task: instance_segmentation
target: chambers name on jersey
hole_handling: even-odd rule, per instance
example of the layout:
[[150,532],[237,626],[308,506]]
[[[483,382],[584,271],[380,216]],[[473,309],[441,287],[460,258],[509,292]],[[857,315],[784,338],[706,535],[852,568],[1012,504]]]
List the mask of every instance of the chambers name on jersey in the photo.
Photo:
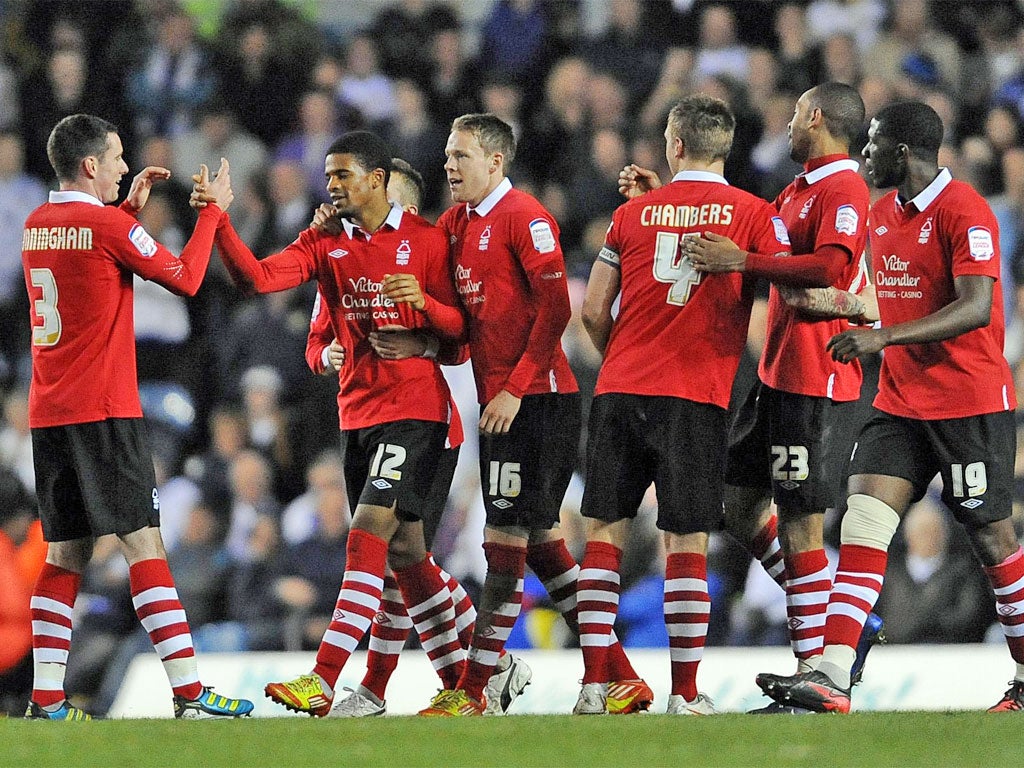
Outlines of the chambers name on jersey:
[[621,270],[620,309],[611,332],[595,392],[671,396],[727,407],[732,385],[746,339],[754,286],[739,273],[709,274],[696,271],[681,249],[684,239],[709,231],[728,237],[742,249],[768,255],[790,251],[786,227],[768,202],[729,185],[722,176],[710,172],[684,171],[676,174],[671,183],[623,204],[615,212],[599,258]]

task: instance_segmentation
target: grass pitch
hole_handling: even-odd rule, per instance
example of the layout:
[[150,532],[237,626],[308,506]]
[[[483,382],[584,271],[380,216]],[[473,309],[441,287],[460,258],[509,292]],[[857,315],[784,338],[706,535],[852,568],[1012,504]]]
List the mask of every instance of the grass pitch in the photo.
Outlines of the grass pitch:
[[972,713],[867,713],[844,716],[767,716],[725,715],[706,718],[647,715],[624,717],[520,716],[444,720],[394,717],[353,720],[317,720],[291,717],[219,722],[181,722],[170,720],[121,720],[74,724],[0,719],[0,765],[33,768],[188,766],[303,768],[438,766],[442,768],[601,767],[626,766],[630,768],[742,766],[831,768],[835,766],[929,766],[994,768],[1022,765],[1021,715]]

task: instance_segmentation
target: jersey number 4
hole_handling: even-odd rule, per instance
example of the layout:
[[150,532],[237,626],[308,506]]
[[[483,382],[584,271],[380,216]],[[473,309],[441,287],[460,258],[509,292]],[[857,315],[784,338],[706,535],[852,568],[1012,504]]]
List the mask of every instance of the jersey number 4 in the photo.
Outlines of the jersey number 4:
[[657,281],[671,284],[666,301],[670,304],[683,307],[690,298],[694,289],[700,284],[704,274],[694,269],[689,259],[680,252],[681,240],[690,237],[697,237],[697,233],[686,233],[682,235],[672,232],[657,232],[656,237],[655,251],[653,263],[653,275]]
[[34,301],[34,313],[42,322],[38,325],[34,325],[32,331],[32,343],[36,346],[55,346],[60,339],[62,330],[61,318],[57,308],[58,298],[58,291],[54,276],[51,270],[47,268],[32,268],[30,272],[30,279],[33,286],[41,290],[41,297]]

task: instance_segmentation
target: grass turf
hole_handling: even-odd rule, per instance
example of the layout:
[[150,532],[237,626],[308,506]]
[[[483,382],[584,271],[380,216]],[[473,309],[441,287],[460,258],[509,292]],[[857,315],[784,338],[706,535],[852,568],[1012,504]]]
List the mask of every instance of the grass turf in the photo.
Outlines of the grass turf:
[[845,716],[765,716],[725,715],[709,718],[650,715],[623,717],[520,716],[445,720],[393,717],[352,720],[314,720],[306,718],[252,719],[226,722],[155,720],[123,720],[74,724],[0,719],[0,766],[139,768],[148,766],[309,768],[430,766],[483,768],[628,766],[632,768],[742,766],[831,768],[835,766],[945,766],[991,768],[1021,764],[1021,716],[971,713],[868,713]]

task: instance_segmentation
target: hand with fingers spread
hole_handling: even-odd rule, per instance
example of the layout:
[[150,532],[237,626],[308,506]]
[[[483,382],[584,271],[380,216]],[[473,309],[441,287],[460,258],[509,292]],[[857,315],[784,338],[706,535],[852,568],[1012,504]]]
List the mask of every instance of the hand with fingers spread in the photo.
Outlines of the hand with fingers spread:
[[343,227],[337,213],[337,208],[331,204],[324,203],[317,208],[310,224],[311,228],[329,235],[338,235],[343,231]]
[[424,335],[400,325],[385,325],[370,333],[368,339],[376,354],[384,359],[393,360],[400,360],[412,357],[422,357],[427,349],[427,343]]
[[521,405],[521,398],[514,396],[506,390],[502,389],[483,409],[479,423],[479,432],[486,434],[503,434],[508,433],[512,423],[517,415]]
[[147,166],[135,176],[130,187],[126,201],[136,212],[142,209],[148,200],[153,185],[156,181],[169,179],[172,173],[166,168],[154,166]]
[[382,292],[386,297],[395,303],[408,303],[414,310],[421,311],[425,307],[426,302],[416,276],[411,274],[386,274],[383,283]]
[[662,183],[659,176],[655,171],[643,168],[634,164],[629,164],[619,173],[618,190],[623,196],[631,199],[661,187]]
[[683,251],[689,258],[694,268],[701,272],[714,273],[745,272],[747,252],[741,249],[729,238],[710,231],[706,231],[698,237],[689,237],[685,238],[681,247]]

